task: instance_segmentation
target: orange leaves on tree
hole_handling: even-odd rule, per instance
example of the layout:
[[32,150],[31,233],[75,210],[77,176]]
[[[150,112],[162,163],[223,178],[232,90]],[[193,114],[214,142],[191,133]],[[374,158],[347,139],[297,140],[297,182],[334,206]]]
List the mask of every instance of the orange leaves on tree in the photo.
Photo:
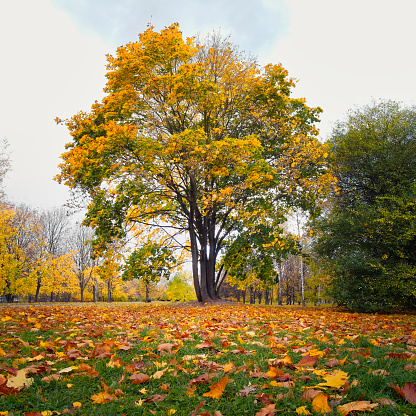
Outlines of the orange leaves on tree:
[[208,397],[210,397],[217,400],[221,397],[227,384],[229,380],[229,378],[227,374],[226,376],[219,380],[218,383],[214,383],[210,388],[210,391],[203,394],[203,396]]

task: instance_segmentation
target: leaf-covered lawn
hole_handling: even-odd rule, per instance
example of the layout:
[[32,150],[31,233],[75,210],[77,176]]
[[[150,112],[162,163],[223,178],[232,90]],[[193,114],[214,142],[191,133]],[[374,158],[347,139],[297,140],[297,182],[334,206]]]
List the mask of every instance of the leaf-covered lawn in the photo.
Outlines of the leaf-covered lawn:
[[153,305],[130,305],[125,306],[67,305],[0,308],[0,415],[174,415],[300,415],[325,413],[348,415],[416,415],[416,317],[411,315],[366,315],[342,313],[329,308],[306,308],[244,306],[215,306],[184,308]]

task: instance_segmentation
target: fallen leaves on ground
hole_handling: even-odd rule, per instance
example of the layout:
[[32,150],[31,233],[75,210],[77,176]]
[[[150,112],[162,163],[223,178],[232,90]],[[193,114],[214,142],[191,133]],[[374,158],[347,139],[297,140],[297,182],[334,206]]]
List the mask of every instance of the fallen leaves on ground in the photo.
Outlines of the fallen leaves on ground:
[[[370,411],[375,415],[391,406],[397,414],[412,414],[416,400],[416,386],[413,382],[416,369],[416,317],[411,315],[364,315],[344,313],[330,308],[291,308],[236,305],[181,308],[153,305],[137,306],[50,305],[50,306],[0,307],[0,402],[3,408],[13,408],[15,413],[28,415],[71,414],[134,414],[138,411],[153,414],[181,415],[194,409],[192,416],[237,414],[240,408],[251,409],[251,414],[258,416],[295,413],[299,415],[337,413],[346,416]],[[51,397],[52,391],[62,404],[61,408],[50,409]],[[177,405],[180,396],[183,404]]]

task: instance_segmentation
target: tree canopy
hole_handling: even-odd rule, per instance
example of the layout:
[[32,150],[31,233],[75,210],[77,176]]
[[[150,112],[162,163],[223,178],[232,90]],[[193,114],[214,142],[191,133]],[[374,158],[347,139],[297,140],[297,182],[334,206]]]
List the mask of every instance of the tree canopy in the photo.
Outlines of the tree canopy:
[[416,107],[406,108],[393,101],[382,101],[350,112],[346,121],[340,122],[333,132],[330,142],[330,158],[337,181],[338,192],[333,195],[332,206],[328,216],[319,221],[316,250],[326,258],[334,278],[332,286],[333,296],[338,303],[355,310],[381,310],[399,306],[416,307],[416,190]]
[[317,139],[316,123],[321,109],[307,107],[305,100],[290,97],[295,82],[281,64],[262,67],[253,59],[245,56],[226,39],[214,34],[202,41],[195,38],[184,39],[177,23],[157,33],[151,26],[139,36],[139,40],[118,48],[116,56],[108,56],[106,95],[101,102],[96,102],[89,113],[79,113],[65,121],[73,140],[67,144],[57,180],[86,193],[91,198],[85,223],[96,228],[97,245],[102,247],[114,237],[122,238],[135,223],[147,229],[160,228],[179,245],[184,241],[181,235],[186,235],[186,245],[191,253],[194,286],[198,300],[206,302],[217,299],[218,277],[215,273],[215,264],[226,243],[254,227],[275,223],[277,218],[283,218],[290,207],[297,206],[313,214],[333,177],[326,168],[326,148]]

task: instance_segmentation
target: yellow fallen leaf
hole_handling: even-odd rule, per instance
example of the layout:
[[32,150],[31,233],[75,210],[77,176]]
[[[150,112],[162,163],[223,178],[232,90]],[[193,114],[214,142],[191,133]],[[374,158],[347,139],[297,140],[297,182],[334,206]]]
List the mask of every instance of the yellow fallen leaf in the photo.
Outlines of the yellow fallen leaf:
[[80,407],[83,405],[79,402],[74,402],[73,405],[73,407]]
[[323,377],[326,382],[324,383],[320,383],[316,386],[324,386],[328,387],[339,388],[344,386],[345,382],[348,378],[348,373],[345,372],[341,370],[336,370],[336,371],[327,375]]
[[16,376],[13,377],[13,376],[8,379],[6,386],[12,388],[19,390],[29,386],[33,383],[33,378],[26,378],[26,371],[23,369],[17,372]]
[[228,362],[230,363],[225,364],[223,370],[225,373],[229,372],[233,367],[234,369],[234,364],[232,362]]
[[328,397],[326,394],[322,393],[316,396],[312,401],[312,407],[315,412],[323,413],[327,413],[332,412],[332,410],[328,405]]
[[163,369],[165,370],[160,370],[155,373],[151,376],[151,378],[156,379],[160,379],[164,374],[167,369]]
[[297,414],[302,415],[311,415],[311,414],[306,408],[306,406],[302,406],[300,407],[295,410]]

